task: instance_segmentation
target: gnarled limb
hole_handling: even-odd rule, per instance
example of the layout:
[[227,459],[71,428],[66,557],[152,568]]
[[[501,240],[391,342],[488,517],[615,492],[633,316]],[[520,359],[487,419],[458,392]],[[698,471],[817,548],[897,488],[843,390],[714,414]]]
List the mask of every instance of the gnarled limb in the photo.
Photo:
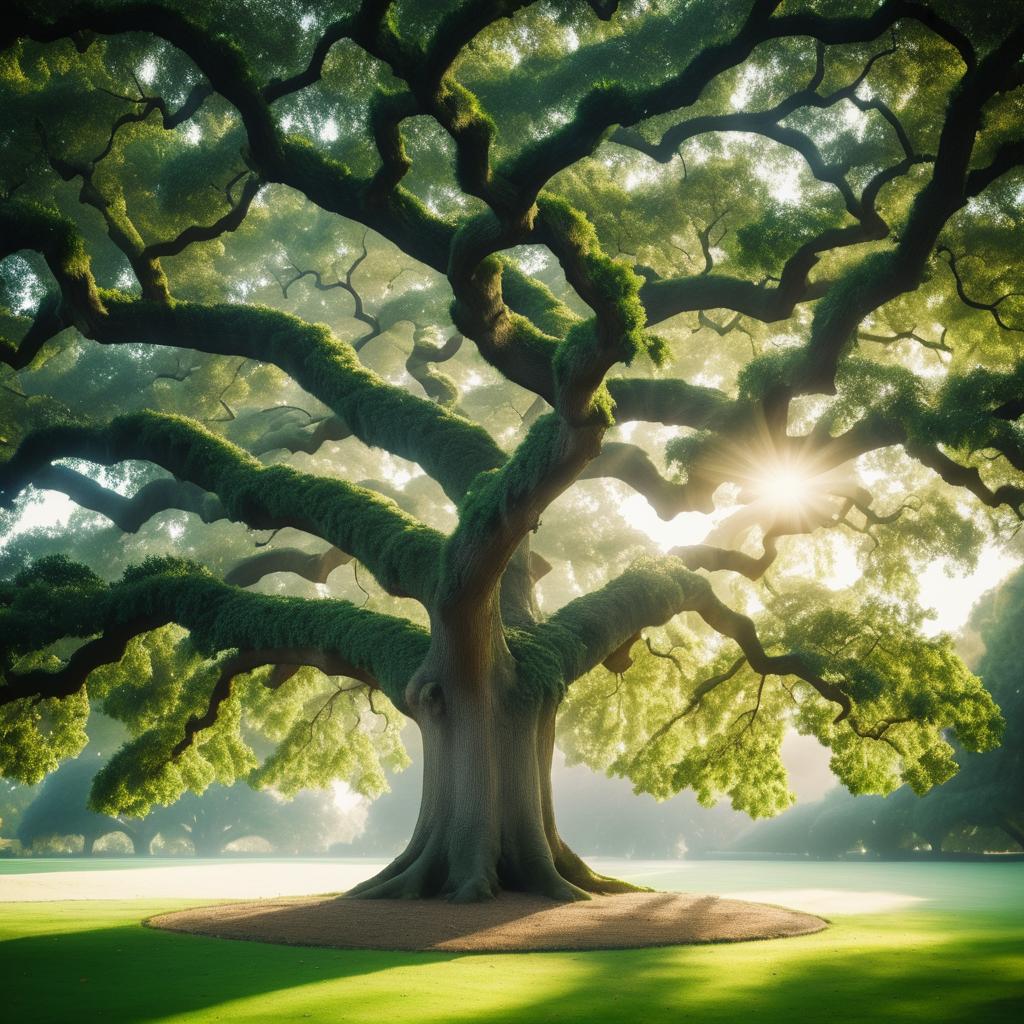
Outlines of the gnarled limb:
[[[329,676],[344,675],[358,680],[374,689],[381,689],[380,684],[370,673],[339,655],[314,648],[244,649],[222,661],[217,679],[212,688],[207,708],[203,714],[190,717],[185,725],[183,737],[170,752],[173,759],[181,756],[193,743],[198,733],[216,723],[220,707],[231,695],[232,684],[235,677],[268,665],[295,670],[304,666],[313,666]],[[273,687],[284,681],[280,674],[271,676],[267,684]]]
[[58,491],[67,495],[79,506],[98,512],[110,520],[124,533],[136,533],[151,517],[171,509],[195,513],[204,523],[211,523],[227,517],[227,512],[218,498],[195,484],[174,479],[154,480],[144,485],[131,497],[126,497],[101,485],[83,474],[62,465],[45,465],[33,474],[31,482],[36,488]]
[[9,461],[0,468],[0,499],[9,503],[39,470],[57,458],[76,457],[105,464],[135,458],[151,461],[219,497],[228,516],[262,530],[290,526],[322,537],[363,562],[388,592],[428,602],[432,599],[443,538],[376,493],[342,481],[316,477],[281,465],[265,467],[250,455],[190,421],[177,417],[149,413],[120,417],[104,428],[54,427],[30,434]]
[[661,519],[670,520],[678,514],[691,508],[687,486],[664,479],[644,450],[635,445],[619,442],[605,442],[599,455],[587,464],[578,479],[588,479],[609,477],[621,480],[646,498]]
[[344,601],[299,599],[256,594],[223,584],[194,564],[170,559],[156,560],[127,574],[121,582],[107,585],[83,569],[75,576],[75,585],[67,585],[67,572],[61,565],[53,582],[50,563],[38,566],[19,577],[0,610],[0,654],[5,660],[38,650],[66,636],[96,637],[73,655],[65,668],[57,672],[6,672],[0,691],[0,705],[24,698],[63,696],[80,688],[94,667],[119,660],[129,638],[173,622],[189,630],[196,649],[210,656],[226,650],[312,649],[324,663],[345,664],[351,671],[372,677],[399,707],[404,703],[404,688],[426,652],[428,639],[424,630],[403,619],[366,611]]
[[563,631],[575,640],[574,645],[562,644],[565,679],[573,680],[598,665],[630,637],[639,634],[644,627],[660,625],[684,611],[695,611],[713,629],[736,642],[753,670],[763,674],[796,676],[810,685],[822,696],[840,708],[836,721],[844,720],[852,710],[851,700],[839,686],[824,679],[798,654],[771,655],[765,651],[752,620],[728,607],[716,596],[707,580],[686,568],[681,559],[670,557],[641,561],[599,590],[570,602],[552,616],[549,622],[537,627],[537,635],[542,638],[547,631],[553,638]]
[[350,562],[352,557],[336,547],[331,547],[321,552],[307,552],[297,548],[276,548],[244,559],[233,566],[224,576],[225,583],[242,587],[248,587],[258,582],[266,576],[276,573],[293,573],[315,583],[324,584],[335,569]]

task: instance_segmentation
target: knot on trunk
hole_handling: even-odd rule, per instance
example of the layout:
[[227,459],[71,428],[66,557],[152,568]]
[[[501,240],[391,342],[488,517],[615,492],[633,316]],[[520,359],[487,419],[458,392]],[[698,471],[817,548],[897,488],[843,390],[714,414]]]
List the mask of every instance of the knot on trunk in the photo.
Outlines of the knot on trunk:
[[417,708],[422,712],[432,717],[439,717],[445,713],[446,707],[444,689],[440,681],[433,679],[427,679],[410,687],[412,693],[408,695],[407,700],[411,707]]

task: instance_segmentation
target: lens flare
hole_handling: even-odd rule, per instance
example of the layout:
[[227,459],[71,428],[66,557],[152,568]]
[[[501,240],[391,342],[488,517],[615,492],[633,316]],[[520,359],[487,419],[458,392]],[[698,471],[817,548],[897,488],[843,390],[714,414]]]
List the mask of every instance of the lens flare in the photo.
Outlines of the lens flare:
[[767,468],[754,479],[752,489],[758,498],[774,505],[781,509],[796,510],[803,507],[814,498],[815,490],[812,473],[806,468],[794,463],[779,463]]

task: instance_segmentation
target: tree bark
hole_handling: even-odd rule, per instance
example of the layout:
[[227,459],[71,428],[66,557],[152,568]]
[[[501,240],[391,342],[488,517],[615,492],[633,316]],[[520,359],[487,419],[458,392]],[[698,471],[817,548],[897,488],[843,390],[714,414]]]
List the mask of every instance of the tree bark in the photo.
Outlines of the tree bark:
[[493,897],[503,890],[533,893],[564,901],[588,899],[590,893],[636,891],[636,886],[594,874],[558,835],[554,817],[550,778],[554,739],[555,704],[524,706],[511,703],[498,686],[481,687],[469,694],[463,689],[457,702],[451,702],[428,685],[420,697],[418,722],[423,740],[423,785],[420,810],[414,833],[406,849],[382,872],[347,893],[358,898],[425,898],[444,896],[455,902],[473,902]]

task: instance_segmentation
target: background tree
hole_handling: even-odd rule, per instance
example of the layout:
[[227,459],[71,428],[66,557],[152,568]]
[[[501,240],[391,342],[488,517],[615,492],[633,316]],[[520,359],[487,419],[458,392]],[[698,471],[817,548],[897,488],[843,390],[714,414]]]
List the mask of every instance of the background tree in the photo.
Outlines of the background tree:
[[100,766],[95,758],[83,756],[64,765],[44,782],[35,798],[22,815],[18,828],[17,837],[25,850],[75,836],[82,837],[82,854],[92,855],[97,841],[115,832],[122,833],[130,842],[135,856],[150,856],[152,843],[160,830],[159,815],[135,818],[97,813],[87,806],[91,784]]
[[157,808],[142,819],[96,813],[87,807],[92,781],[103,763],[94,756],[84,755],[63,766],[43,783],[37,795],[21,816],[17,835],[25,850],[41,843],[70,836],[82,836],[84,855],[92,854],[96,841],[117,831],[128,837],[137,856],[151,855],[154,841],[159,835],[164,842],[185,839],[198,857],[220,856],[230,843],[247,838],[261,838],[277,851],[286,854],[318,854],[346,832],[345,822],[330,793],[301,792],[292,800],[282,800],[267,792],[256,792],[242,782],[230,787],[212,785],[201,796],[189,792],[168,807]]
[[257,838],[265,840],[276,852],[289,855],[314,855],[323,853],[346,832],[346,824],[330,793],[304,791],[290,800],[277,799],[269,793],[255,791],[242,783],[229,787],[212,785],[200,796],[188,792],[171,806],[154,813],[164,839],[187,839],[198,857],[213,857],[221,855],[229,844],[242,839]]
[[[286,791],[338,777],[371,794],[403,759],[397,715],[414,718],[424,742],[421,814],[407,851],[359,893],[480,899],[505,886],[567,899],[623,887],[590,871],[557,834],[549,782],[558,708],[567,753],[662,799],[684,788],[762,815],[790,802],[778,745],[790,724],[832,748],[832,769],[853,792],[925,791],[957,770],[947,734],[972,751],[996,745],[1001,717],[945,637],[928,638],[916,588],[922,567],[941,557],[969,566],[983,544],[1006,537],[1022,505],[1019,243],[1023,26],[1015,6],[959,2],[659,4],[404,1],[287,6],[248,3],[15,5],[3,24],[0,239],[7,320],[0,489],[12,529],[37,488],[59,491],[118,526],[123,543],[87,516],[8,546],[9,581],[0,586],[2,772],[32,782],[83,746],[89,702],[126,723],[133,737],[95,779],[93,807],[129,815],[239,776]],[[658,544],[618,515],[625,506],[674,524]],[[257,730],[277,745],[262,759],[247,739]],[[841,581],[828,567],[845,560],[860,570]]]

